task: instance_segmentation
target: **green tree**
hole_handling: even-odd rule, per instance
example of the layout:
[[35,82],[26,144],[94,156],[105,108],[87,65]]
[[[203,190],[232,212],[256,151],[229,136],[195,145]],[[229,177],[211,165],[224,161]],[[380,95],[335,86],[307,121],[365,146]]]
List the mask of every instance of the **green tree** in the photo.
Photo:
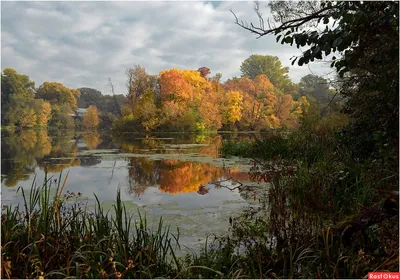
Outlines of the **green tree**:
[[310,74],[302,77],[298,85],[298,91],[300,96],[305,96],[309,99],[315,99],[318,103],[322,104],[326,104],[333,98],[332,91],[329,87],[328,81],[322,77]]
[[95,89],[89,88],[79,88],[80,96],[78,100],[78,107],[81,108],[87,108],[92,105],[96,106],[99,110],[102,110],[102,107],[100,106],[102,103],[103,96],[101,92]]
[[49,126],[54,128],[65,129],[72,129],[75,127],[75,123],[73,118],[72,116],[73,114],[69,105],[67,104],[63,104],[59,105],[52,105],[51,116],[51,121],[49,122]]
[[35,91],[35,83],[29,79],[29,76],[25,75],[18,74],[16,70],[9,68],[3,70],[1,77],[1,123],[4,125],[18,125],[20,120],[20,116],[24,113],[28,113],[23,111],[33,99]]
[[39,88],[36,93],[36,97],[49,101],[53,105],[58,105],[65,104],[70,106],[70,112],[77,109],[77,99],[79,98],[80,94],[79,90],[69,88],[60,83],[56,82],[44,82]]
[[80,96],[80,92],[75,89],[71,89],[58,82],[44,82],[39,88],[36,93],[36,97],[48,101],[51,105],[52,109],[51,120],[50,125],[57,128],[73,128],[75,124],[73,118],[74,112],[77,108],[77,100]]
[[266,75],[271,82],[277,89],[286,94],[294,94],[295,90],[295,87],[288,76],[289,68],[287,67],[283,67],[281,62],[277,56],[263,55],[252,55],[244,61],[243,61],[240,68],[242,75],[248,77],[253,80],[257,76],[262,74]]
[[104,95],[99,91],[95,89],[89,88],[79,88],[80,96],[78,100],[78,108],[87,108],[92,105],[96,106],[98,108],[100,115],[105,116],[109,113],[115,116],[120,116],[120,109],[121,105],[127,103],[127,99],[125,95],[121,94],[111,95]]

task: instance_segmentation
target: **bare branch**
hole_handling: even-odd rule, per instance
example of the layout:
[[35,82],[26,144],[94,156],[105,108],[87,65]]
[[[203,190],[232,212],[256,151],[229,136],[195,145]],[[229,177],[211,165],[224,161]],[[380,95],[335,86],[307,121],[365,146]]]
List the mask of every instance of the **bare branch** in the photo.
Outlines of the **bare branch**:
[[[226,188],[230,190],[231,191],[238,189],[240,190],[243,186],[243,184],[242,183],[237,181],[232,178],[228,178],[228,179],[213,182],[209,183],[212,184],[222,188]],[[231,181],[236,183],[239,184],[238,186],[231,188],[227,186],[222,185],[221,183],[225,182],[229,182],[227,181]]]
[[120,116],[122,117],[122,113],[119,105],[118,104],[115,94],[114,90],[115,88],[114,84],[112,82],[111,78],[108,78],[108,84],[110,88],[113,95],[116,108],[118,111]]
[[[270,19],[267,19],[268,25],[268,29],[265,29],[264,20],[260,11],[259,4],[258,2],[255,2],[255,7],[254,9],[258,17],[259,21],[259,26],[255,26],[254,24],[250,22],[250,27],[247,22],[240,21],[234,12],[230,10],[233,15],[234,15],[235,19],[235,23],[246,30],[258,35],[258,38],[269,34],[282,32],[281,31],[294,28],[295,29],[309,22],[314,21],[318,19],[324,18],[326,15],[326,11],[334,9],[331,7],[326,7],[321,9],[317,11],[313,10],[313,13],[307,15],[302,17],[298,18],[291,19],[281,23],[279,27],[271,26]],[[282,15],[279,17],[283,17]]]

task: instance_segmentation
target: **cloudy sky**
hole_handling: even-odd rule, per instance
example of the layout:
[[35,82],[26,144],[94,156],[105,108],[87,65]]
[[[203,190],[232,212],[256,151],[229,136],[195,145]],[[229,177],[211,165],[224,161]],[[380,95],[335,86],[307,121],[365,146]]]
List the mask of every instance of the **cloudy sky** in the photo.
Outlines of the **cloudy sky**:
[[[60,82],[71,88],[88,87],[95,88],[106,94],[110,93],[107,84],[109,76],[116,86],[116,93],[125,93],[125,70],[139,63],[149,74],[156,74],[162,70],[174,67],[182,69],[197,69],[202,66],[210,68],[213,74],[219,72],[223,74],[223,80],[240,75],[240,63],[252,54],[265,54],[278,56],[284,65],[290,67],[289,74],[293,81],[298,82],[302,76],[311,73],[307,66],[291,66],[290,58],[301,53],[297,48],[275,43],[275,36],[266,36],[259,39],[254,35],[234,24],[234,17],[228,10],[232,9],[240,19],[257,22],[252,2],[1,2],[1,70],[9,67],[16,69],[19,73],[26,74],[39,85],[46,81],[55,81]],[[325,64],[311,64],[310,68],[314,73],[321,74],[331,72]],[[268,18],[268,12],[266,8],[263,15]]]

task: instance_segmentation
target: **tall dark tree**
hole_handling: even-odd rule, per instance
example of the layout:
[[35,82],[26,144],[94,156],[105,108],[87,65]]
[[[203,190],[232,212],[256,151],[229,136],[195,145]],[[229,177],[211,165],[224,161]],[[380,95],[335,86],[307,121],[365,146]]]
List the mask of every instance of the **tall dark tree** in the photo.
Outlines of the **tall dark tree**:
[[[355,159],[361,160],[371,156],[378,156],[391,159],[398,164],[399,90],[399,2],[351,1],[323,2],[313,2],[313,5],[296,2],[285,3],[273,2],[269,4],[275,21],[275,25],[263,19],[260,10],[259,2],[255,6],[255,10],[259,18],[259,25],[249,24],[242,22],[236,17],[236,23],[243,28],[261,37],[269,34],[275,34],[277,42],[303,47],[303,55],[293,58],[292,65],[297,61],[300,66],[316,60],[321,60],[325,56],[339,54],[333,57],[331,67],[335,67],[338,74],[341,78],[340,93],[348,98],[346,105],[346,111],[351,117],[352,121],[345,131],[346,142],[353,150]],[[310,28],[310,25],[317,25],[324,28]],[[264,26],[266,21],[269,27]]]

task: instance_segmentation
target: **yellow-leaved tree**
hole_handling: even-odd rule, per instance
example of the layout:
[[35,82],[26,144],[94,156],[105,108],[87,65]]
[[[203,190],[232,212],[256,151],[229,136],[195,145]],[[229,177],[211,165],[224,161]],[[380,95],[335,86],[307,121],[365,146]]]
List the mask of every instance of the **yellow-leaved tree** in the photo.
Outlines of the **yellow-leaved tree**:
[[83,118],[83,126],[86,128],[97,128],[99,124],[99,121],[98,110],[96,106],[89,106],[86,112],[84,113]]
[[228,91],[227,94],[227,104],[225,108],[225,122],[230,123],[234,123],[241,120],[242,115],[241,111],[242,111],[243,96],[241,92],[237,91]]

